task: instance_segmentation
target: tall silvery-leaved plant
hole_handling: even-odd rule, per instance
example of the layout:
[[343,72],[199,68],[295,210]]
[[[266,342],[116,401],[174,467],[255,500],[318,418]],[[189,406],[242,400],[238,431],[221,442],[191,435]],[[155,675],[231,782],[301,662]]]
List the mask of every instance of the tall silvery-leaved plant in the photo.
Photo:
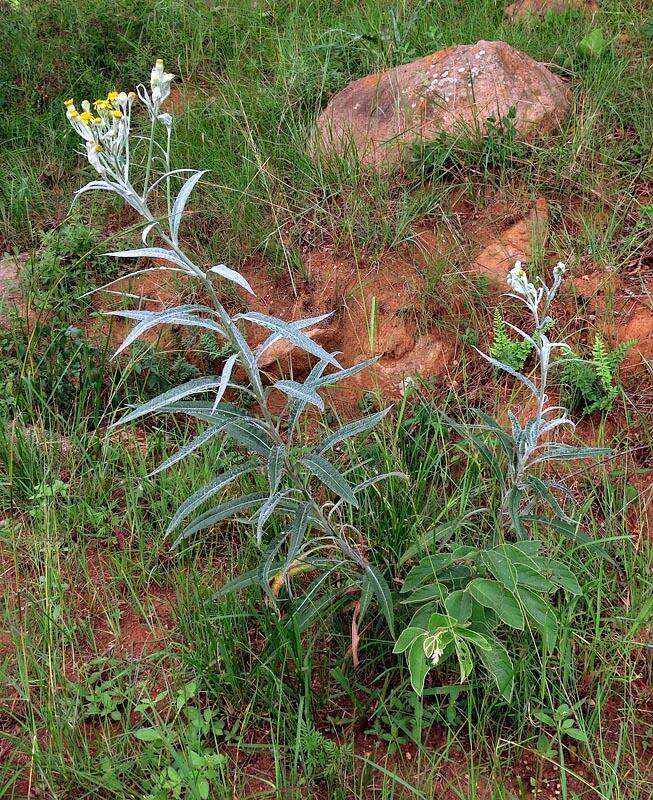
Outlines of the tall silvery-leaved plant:
[[[455,653],[462,683],[474,668],[477,658],[493,677],[501,694],[510,702],[514,685],[514,666],[500,633],[501,626],[540,635],[545,651],[554,647],[559,620],[549,597],[559,592],[576,595],[582,592],[573,572],[562,562],[545,555],[543,542],[532,537],[533,528],[552,527],[555,533],[582,540],[588,538],[577,531],[578,523],[567,514],[554,492],[576,502],[564,482],[539,475],[540,466],[548,462],[595,457],[609,453],[605,448],[577,447],[557,442],[554,435],[563,427],[575,427],[563,407],[548,403],[547,389],[554,351],[568,348],[564,342],[551,341],[547,334],[553,323],[548,311],[561,286],[566,268],[561,262],[554,268],[552,284],[534,286],[518,261],[508,275],[509,296],[526,306],[534,323],[531,334],[506,323],[531,346],[536,362],[534,379],[481,352],[484,358],[525,385],[534,398],[533,416],[522,424],[509,410],[511,430],[506,432],[497,420],[477,410],[482,423],[469,429],[449,419],[449,425],[475,446],[502,490],[500,526],[489,549],[464,544],[444,552],[425,554],[409,572],[400,591],[406,595],[404,602],[419,606],[407,628],[400,633],[394,652],[405,653],[413,687],[421,695],[427,672]],[[501,461],[478,432],[492,435],[507,466],[506,470]]]
[[[124,425],[152,413],[183,414],[207,424],[200,434],[155,469],[153,475],[165,470],[217,436],[230,437],[243,454],[239,464],[218,475],[184,501],[168,523],[167,534],[175,534],[174,546],[226,519],[235,519],[253,529],[261,554],[259,567],[229,584],[229,590],[258,583],[274,603],[283,585],[292,593],[291,576],[301,573],[318,573],[303,595],[302,624],[307,624],[330,595],[324,593],[330,573],[350,570],[352,582],[359,584],[366,603],[375,596],[392,632],[393,618],[389,588],[380,574],[352,542],[352,527],[343,518],[347,506],[358,507],[357,495],[378,481],[398,473],[380,474],[354,486],[328,457],[334,445],[372,428],[382,420],[388,409],[346,424],[315,445],[298,442],[300,417],[309,405],[326,408],[319,391],[359,372],[375,362],[374,358],[347,368],[303,332],[332,316],[328,314],[289,322],[254,311],[232,315],[221,302],[213,280],[224,280],[254,294],[245,277],[221,263],[204,270],[184,250],[179,234],[185,207],[204,170],[170,169],[173,117],[161,109],[169,95],[173,75],[164,71],[163,62],[157,61],[151,73],[150,90],[139,84],[136,93],[113,92],[78,111],[72,99],[66,102],[67,118],[84,142],[84,155],[99,176],[76,192],[75,199],[91,189],[116,193],[143,218],[142,248],[106,254],[121,259],[154,259],[165,266],[148,268],[171,270],[198,282],[209,302],[183,305],[159,311],[134,310],[110,312],[136,323],[115,353],[120,353],[149,329],[164,324],[201,328],[219,337],[230,350],[220,375],[200,377],[176,387],[130,411],[117,424]],[[304,382],[283,378],[267,385],[258,363],[264,353],[283,338],[313,357],[314,365]],[[133,184],[131,120],[137,97],[146,108],[150,122],[149,136],[143,137],[146,155],[144,176],[138,190]],[[256,472],[267,484],[266,490],[239,495],[233,492],[239,479]],[[268,330],[268,337],[253,351],[248,344],[241,328],[246,321]],[[229,390],[236,390],[258,405],[260,416],[252,416],[247,410],[225,399]],[[274,414],[268,401],[272,390],[281,391],[288,399],[282,412]],[[166,210],[161,219],[154,209],[155,198],[162,196]],[[325,490],[336,500],[322,502],[316,498]],[[195,516],[196,512],[210,499],[218,503]],[[184,180],[173,200],[173,183]]]

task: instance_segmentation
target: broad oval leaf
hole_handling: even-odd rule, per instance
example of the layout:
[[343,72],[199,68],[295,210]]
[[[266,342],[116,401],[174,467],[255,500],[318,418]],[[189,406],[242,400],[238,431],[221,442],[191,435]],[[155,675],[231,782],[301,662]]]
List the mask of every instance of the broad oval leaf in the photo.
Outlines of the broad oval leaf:
[[511,702],[514,689],[514,669],[512,661],[505,647],[495,639],[488,640],[491,649],[478,648],[477,652],[485,667],[492,676],[496,683],[499,691],[507,702]]
[[482,553],[482,560],[486,567],[496,580],[502,583],[510,592],[514,592],[517,586],[518,578],[515,566],[511,561],[507,554],[498,550],[489,550]]
[[424,636],[425,634],[424,629],[417,627],[408,627],[401,632],[394,646],[393,651],[394,654],[399,654],[405,652],[419,636]]
[[501,584],[495,581],[478,578],[471,581],[466,589],[479,604],[494,611],[504,623],[519,630],[524,630],[524,616],[519,603],[513,594]]
[[472,599],[468,592],[461,590],[456,590],[447,596],[444,604],[448,615],[454,618],[460,623],[465,623],[470,619],[472,610]]

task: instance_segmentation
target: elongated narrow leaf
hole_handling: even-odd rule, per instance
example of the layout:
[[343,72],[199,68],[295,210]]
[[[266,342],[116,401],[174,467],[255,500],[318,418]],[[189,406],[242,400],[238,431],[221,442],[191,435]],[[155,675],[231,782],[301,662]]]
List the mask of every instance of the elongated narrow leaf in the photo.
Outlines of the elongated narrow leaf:
[[141,234],[141,239],[144,245],[147,246],[147,239],[152,230],[159,224],[158,221],[154,221],[145,226]]
[[340,365],[335,358],[314,341],[299,330],[286,323],[280,319],[256,312],[248,312],[239,316],[240,319],[244,319],[281,334],[286,339],[307,352],[327,362],[340,369]]
[[174,202],[170,216],[171,236],[174,243],[178,245],[178,233],[181,220],[186,204],[191,194],[197,183],[207,171],[205,170],[196,172],[187,179],[181,188]]
[[255,392],[261,397],[264,393],[259,368],[255,356],[241,332],[236,324],[231,324],[231,334],[236,341],[244,359],[244,367],[252,383]]
[[391,636],[395,639],[394,626],[394,619],[392,598],[389,587],[385,579],[375,567],[369,563],[365,565],[365,572],[367,580],[376,598],[388,626]]
[[136,200],[132,194],[122,189],[118,185],[110,183],[106,181],[91,181],[76,191],[73,198],[73,204],[84,193],[95,190],[109,191],[117,194],[123,198],[127,204],[136,210],[139,214],[143,213],[144,209],[139,200]]
[[142,248],[105,253],[104,255],[119,258],[149,258],[167,261],[181,267],[187,271],[190,269],[189,264],[176,253],[172,250],[166,248],[156,247],[146,247]]
[[[241,574],[223,584],[217,592],[213,595],[213,600],[216,601],[226,596],[242,589],[260,585],[260,580],[259,569],[258,567]],[[280,568],[282,564],[278,564],[277,567]]]
[[354,493],[356,494],[377,483],[388,479],[392,477],[396,477],[406,481],[408,480],[408,476],[404,473],[397,471],[393,471],[385,473],[379,474],[369,478],[356,485],[353,489]]
[[166,413],[181,413],[199,420],[207,422],[213,425],[218,425],[228,421],[233,421],[247,416],[243,410],[229,403],[220,403],[216,406],[213,401],[184,401],[182,400],[165,406],[159,410]]
[[284,463],[286,452],[284,444],[279,444],[271,449],[269,454],[267,468],[269,488],[270,496],[276,492],[283,474]]
[[251,493],[224,502],[212,508],[199,516],[185,528],[172,545],[173,549],[194,534],[225,520],[234,518],[239,514],[250,509],[263,501],[268,496],[263,493]]
[[304,384],[299,383],[293,380],[284,379],[275,382],[274,387],[294,400],[298,400],[315,405],[322,411],[324,410],[324,402],[317,392]]
[[[329,312],[321,315],[293,321],[288,323],[290,327],[296,330],[302,330],[317,325],[332,316],[334,312]],[[256,352],[257,360],[274,344],[285,337],[280,333],[273,333],[265,339],[263,343],[257,348]]]
[[265,502],[258,511],[257,520],[256,538],[259,546],[262,540],[266,523],[275,511],[289,495],[289,491],[282,491],[268,497]]
[[561,445],[548,444],[545,452],[538,456],[530,462],[531,466],[543,462],[551,460],[565,460],[595,458],[612,455],[612,451],[610,448],[592,447],[577,447]]
[[225,428],[225,432],[232,437],[240,444],[245,447],[266,457],[268,457],[272,442],[268,430],[263,422],[251,417],[243,417],[230,422]]
[[238,358],[238,354],[234,352],[225,362],[220,379],[218,389],[212,410],[212,412],[215,412],[229,384],[229,381],[235,364]]
[[535,397],[539,397],[539,391],[532,381],[522,374],[518,372],[510,366],[484,353],[478,349],[474,348],[483,358],[494,366],[506,372],[524,384],[532,392]]
[[240,286],[253,296],[255,296],[254,292],[247,280],[238,272],[229,268],[223,264],[218,264],[210,268],[210,271],[231,282]]
[[[288,431],[291,436],[298,422],[300,417],[307,405],[306,401],[297,400],[292,403],[289,413],[288,426]],[[305,385],[315,388],[315,381],[321,376],[328,365],[323,361],[318,361],[312,369],[305,381]]]
[[284,566],[282,563],[280,567],[272,569],[272,565],[288,537],[288,531],[284,531],[281,535],[272,540],[260,561],[258,568],[259,584],[267,596],[274,602],[274,594],[270,585],[274,578]]
[[[371,366],[379,361],[380,356],[371,358],[347,368],[342,368],[337,371],[318,377],[310,381],[311,388],[320,388],[333,385],[340,381],[344,380],[357,374]],[[309,380],[305,381],[308,385]]]
[[304,541],[306,532],[309,526],[310,504],[306,502],[300,505],[294,520],[290,533],[287,552],[284,567],[286,573],[299,554]]
[[329,435],[321,442],[316,450],[317,454],[322,454],[336,444],[350,437],[355,436],[376,426],[387,414],[391,410],[389,407],[381,411],[347,424],[343,426]]
[[168,535],[178,527],[181,522],[185,519],[197,508],[208,499],[228,486],[234,481],[241,476],[252,470],[254,462],[248,461],[223,473],[202,487],[190,496],[178,509],[171,520],[166,530],[166,535]]
[[123,318],[141,321],[149,318],[155,316],[168,313],[172,311],[179,313],[191,313],[198,312],[213,313],[213,309],[205,305],[191,304],[184,304],[171,309],[166,309],[162,311],[155,312],[147,310],[137,309],[116,310],[103,312],[105,316],[115,316]]
[[152,477],[167,469],[187,456],[211,440],[215,436],[222,431],[224,426],[209,427],[180,449],[174,454],[160,464],[150,473],[148,477]]
[[211,318],[197,317],[191,314],[180,312],[175,308],[164,311],[152,313],[137,324],[129,333],[114,353],[115,358],[137,339],[153,327],[164,324],[191,327],[200,327],[214,332],[224,337],[225,333],[221,326]]
[[208,391],[219,385],[219,379],[215,376],[208,376],[194,379],[171,389],[158,396],[133,410],[116,422],[112,424],[111,428],[130,422],[147,414],[162,410],[182,399],[188,396]]
[[329,462],[321,456],[316,454],[309,454],[300,459],[300,463],[326,486],[353,506],[358,508],[358,502],[354,494],[351,486],[342,474]]

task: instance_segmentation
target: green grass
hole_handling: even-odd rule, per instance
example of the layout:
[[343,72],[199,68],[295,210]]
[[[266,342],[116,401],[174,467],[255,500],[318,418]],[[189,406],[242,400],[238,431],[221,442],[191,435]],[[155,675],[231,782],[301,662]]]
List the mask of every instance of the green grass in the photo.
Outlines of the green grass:
[[[652,20],[644,2],[606,0],[594,21],[572,12],[525,24],[508,25],[496,0],[417,2],[187,2],[15,1],[2,8],[3,71],[0,80],[0,236],[5,251],[31,253],[24,286],[34,313],[0,331],[0,769],[0,797],[110,798],[201,798],[208,780],[211,797],[264,797],[526,799],[538,788],[544,795],[609,800],[648,800],[653,726],[651,703],[652,550],[642,510],[650,477],[651,421],[636,392],[617,399],[613,415],[598,423],[599,439],[613,418],[623,423],[608,442],[620,457],[571,476],[574,493],[583,499],[583,530],[604,545],[572,544],[544,531],[547,550],[573,567],[584,596],[559,607],[562,635],[554,653],[545,654],[537,637],[511,635],[518,670],[515,702],[508,708],[479,669],[461,687],[450,664],[433,673],[423,702],[416,699],[381,616],[370,610],[363,623],[356,670],[350,653],[353,597],[344,595],[301,632],[286,600],[281,618],[253,589],[216,601],[217,586],[257,564],[257,546],[231,523],[172,554],[162,531],[181,500],[234,458],[227,445],[217,442],[176,469],[149,479],[146,474],[190,433],[157,420],[146,428],[111,434],[105,429],[119,409],[192,376],[195,361],[186,354],[207,344],[179,339],[167,356],[147,347],[116,364],[104,345],[71,330],[90,312],[86,292],[117,275],[98,253],[124,236],[118,206],[102,203],[69,217],[71,194],[85,178],[62,112],[62,101],[134,85],[159,55],[182,78],[174,162],[212,170],[194,202],[190,231],[199,252],[237,266],[253,256],[279,280],[303,281],[302,251],[326,245],[372,264],[411,240],[423,220],[444,220],[463,242],[466,234],[452,207],[460,192],[478,207],[494,196],[547,197],[552,219],[548,249],[579,269],[589,262],[604,270],[630,269],[650,241],[642,207],[652,170]],[[571,81],[574,110],[557,138],[522,145],[509,137],[434,141],[389,175],[370,174],[348,156],[329,164],[310,160],[305,147],[315,116],[332,94],[355,78],[447,46],[498,37],[561,70]],[[369,494],[351,521],[365,533],[365,550],[397,592],[409,566],[401,558],[418,540],[487,545],[495,538],[501,492],[485,464],[445,426],[442,412],[467,420],[470,405],[499,413],[511,388],[480,371],[468,347],[461,357],[456,391],[417,389],[379,434],[356,445],[371,470],[401,469],[408,477]],[[463,294],[469,300],[467,342],[484,336],[484,294],[449,265],[434,264],[426,304]],[[566,702],[589,744],[559,738],[537,716]],[[611,47],[594,61],[578,54],[577,42],[599,25]],[[573,316],[566,322],[570,336],[590,322]],[[465,516],[478,507],[490,509],[481,523]],[[408,621],[409,610],[398,605],[398,626]]]

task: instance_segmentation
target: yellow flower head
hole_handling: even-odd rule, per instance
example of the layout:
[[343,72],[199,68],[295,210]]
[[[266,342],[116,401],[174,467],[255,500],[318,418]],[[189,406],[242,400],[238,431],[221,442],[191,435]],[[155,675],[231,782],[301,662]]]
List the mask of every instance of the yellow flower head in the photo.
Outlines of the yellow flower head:
[[160,59],[156,59],[156,66],[160,68],[163,68],[163,60],[159,58]]
[[101,124],[102,120],[100,117],[94,117],[93,119],[93,123],[96,124]]
[[69,108],[73,106],[74,104],[74,100],[75,99],[71,98],[64,101],[64,105]]
[[80,114],[80,118],[84,123],[88,123],[92,121],[93,119],[93,115],[87,109]]
[[111,102],[115,101],[118,97],[119,93],[118,92],[114,90],[115,91],[110,91],[107,95],[107,100],[111,101]]
[[98,153],[103,151],[104,149],[104,147],[100,144],[96,144],[94,148],[95,152]]
[[113,117],[118,120],[122,118],[123,116],[122,112],[119,110],[115,110],[111,112]]
[[77,111],[74,107],[69,107],[67,111],[67,115],[70,119],[78,117],[79,115]]

